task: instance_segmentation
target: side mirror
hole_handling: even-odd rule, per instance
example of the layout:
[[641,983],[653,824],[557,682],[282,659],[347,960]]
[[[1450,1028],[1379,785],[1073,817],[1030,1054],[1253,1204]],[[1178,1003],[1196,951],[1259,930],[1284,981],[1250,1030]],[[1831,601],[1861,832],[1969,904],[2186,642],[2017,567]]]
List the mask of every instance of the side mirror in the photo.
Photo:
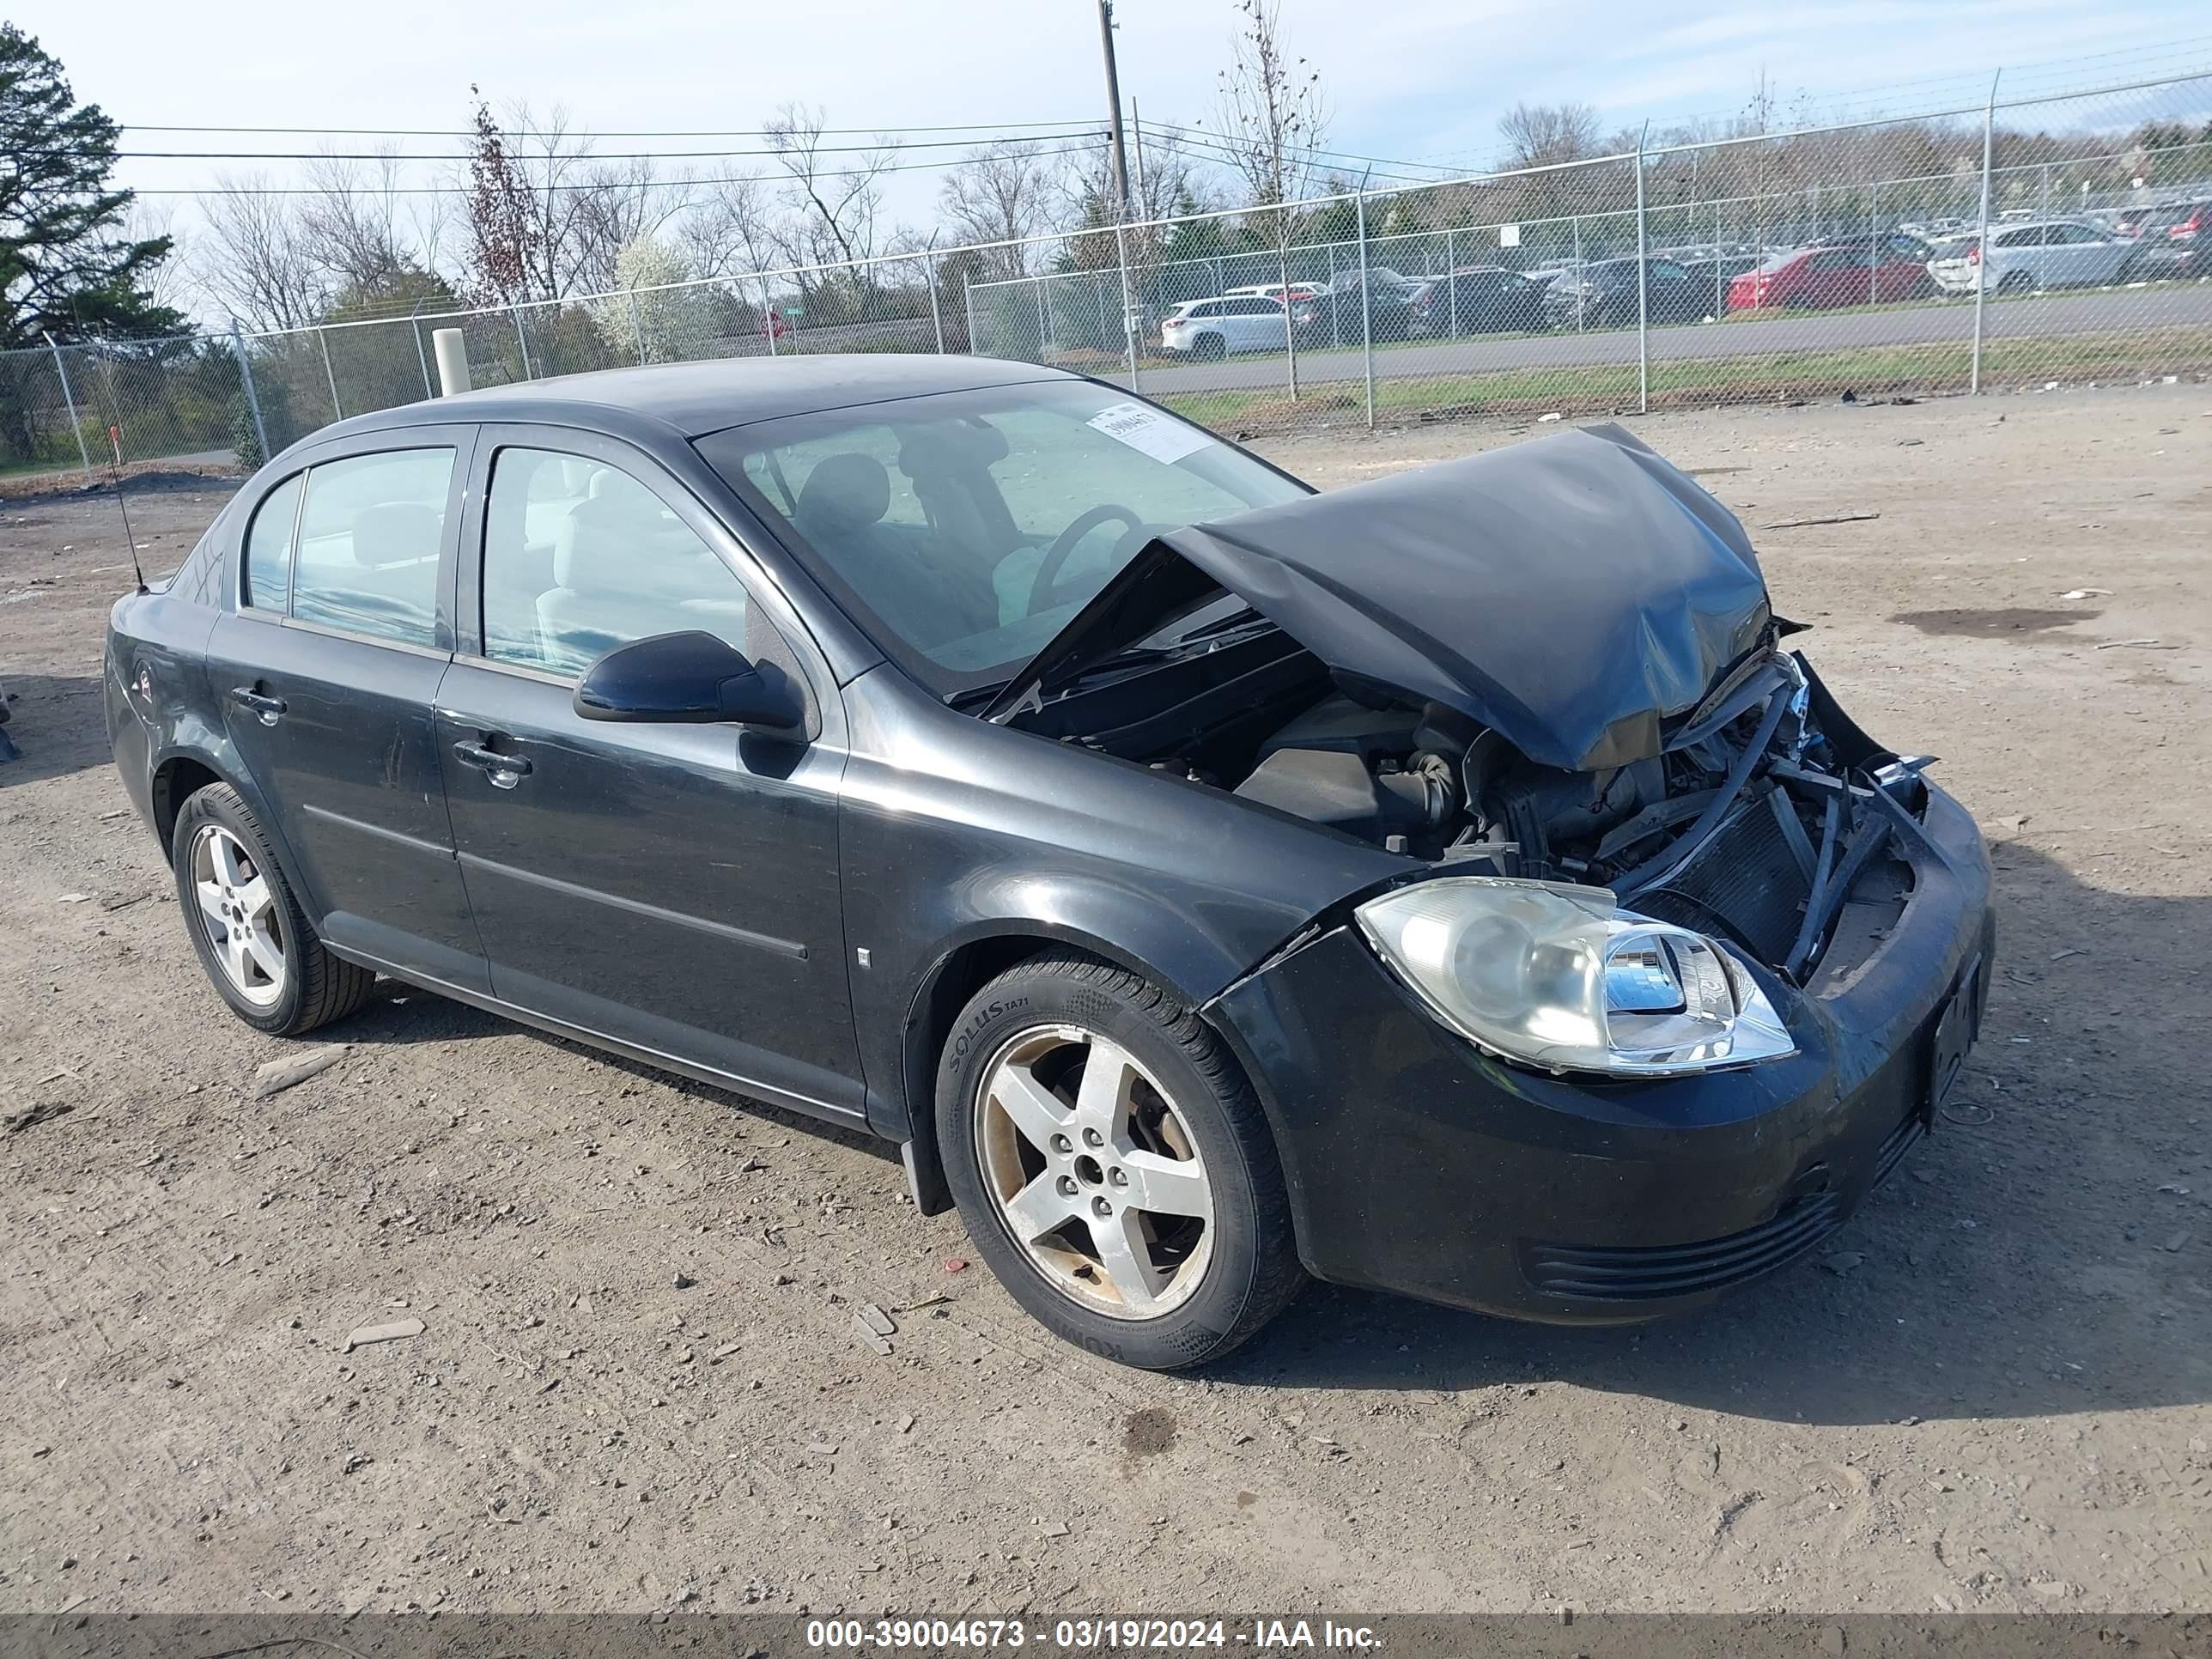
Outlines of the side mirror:
[[611,649],[591,664],[574,693],[573,707],[586,720],[647,723],[738,723],[775,737],[795,738],[803,734],[805,700],[781,670],[773,664],[755,665],[717,635],[697,630],[647,637]]

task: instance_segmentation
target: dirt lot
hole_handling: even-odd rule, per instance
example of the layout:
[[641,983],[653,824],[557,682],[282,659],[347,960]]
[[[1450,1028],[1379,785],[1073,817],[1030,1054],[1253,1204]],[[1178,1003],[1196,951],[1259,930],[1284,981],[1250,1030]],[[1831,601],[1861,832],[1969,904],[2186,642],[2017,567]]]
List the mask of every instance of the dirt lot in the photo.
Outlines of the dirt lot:
[[[1765,548],[1778,603],[1863,726],[1899,747],[1932,751],[1994,842],[2004,913],[1990,1028],[1941,1131],[1829,1249],[1705,1317],[1634,1332],[1548,1331],[1321,1287],[1217,1373],[1176,1379],[1126,1373],[1046,1339],[975,1266],[952,1217],[918,1221],[884,1152],[398,988],[331,1035],[353,1045],[339,1066],[266,1102],[248,1098],[253,1067],[287,1048],[228,1018],[191,961],[162,860],[107,765],[96,688],[102,618],[127,564],[112,501],[0,503],[0,661],[25,759],[0,768],[0,1609],[393,1608],[1145,1609],[1317,1605],[1373,1609],[2205,1609],[2212,1600],[2212,1156],[2206,1146],[2212,774],[2212,393],[2183,387],[1650,417],[1635,427],[1741,512]],[[1522,434],[1463,428],[1282,447],[1288,465],[1333,484]],[[150,568],[179,556],[222,497],[204,488],[139,494],[131,507]],[[854,1301],[902,1310],[889,1358],[854,1339]],[[407,1316],[423,1335],[345,1354],[350,1328]],[[1777,530],[1777,521],[1879,509],[1879,520]]]

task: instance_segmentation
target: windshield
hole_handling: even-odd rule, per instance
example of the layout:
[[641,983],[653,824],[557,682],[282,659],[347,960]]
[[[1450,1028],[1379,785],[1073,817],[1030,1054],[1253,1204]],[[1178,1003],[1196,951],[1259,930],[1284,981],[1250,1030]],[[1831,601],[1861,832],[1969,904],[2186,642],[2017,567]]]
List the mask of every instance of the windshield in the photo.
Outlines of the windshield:
[[1200,428],[1109,386],[1079,381],[1048,381],[939,394],[750,424],[697,439],[700,453],[775,528],[809,569],[892,659],[942,697],[1003,681],[1030,661],[1158,532],[1304,495],[1305,487]]

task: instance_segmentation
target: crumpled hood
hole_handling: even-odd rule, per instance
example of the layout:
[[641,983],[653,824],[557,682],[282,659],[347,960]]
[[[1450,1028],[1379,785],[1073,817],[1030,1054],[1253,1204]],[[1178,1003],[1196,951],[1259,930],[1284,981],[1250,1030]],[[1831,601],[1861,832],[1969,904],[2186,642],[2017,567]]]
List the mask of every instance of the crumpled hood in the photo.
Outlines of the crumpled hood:
[[1723,672],[1763,641],[1772,622],[1764,577],[1741,522],[1705,490],[1619,426],[1606,425],[1543,438],[1169,532],[1158,540],[1267,617],[1340,674],[1458,710],[1498,732],[1535,763],[1576,771],[1618,766],[1661,752],[1662,720],[1692,709]]

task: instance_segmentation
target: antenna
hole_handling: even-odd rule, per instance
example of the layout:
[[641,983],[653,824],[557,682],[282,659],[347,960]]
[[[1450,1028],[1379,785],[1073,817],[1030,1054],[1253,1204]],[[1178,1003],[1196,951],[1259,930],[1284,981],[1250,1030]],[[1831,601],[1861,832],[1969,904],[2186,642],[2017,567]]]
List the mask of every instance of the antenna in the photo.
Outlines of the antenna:
[[111,468],[111,487],[122,521],[137,592],[143,595],[149,591],[144,577],[124,495],[118,425],[111,423],[108,431],[113,459]]
[[[111,487],[121,518],[137,592],[143,594],[149,592],[124,496],[119,408],[116,398],[112,369],[103,356],[99,356],[95,346],[95,356],[105,373],[111,419],[106,428],[111,447]],[[56,352],[58,366],[60,356]]]

